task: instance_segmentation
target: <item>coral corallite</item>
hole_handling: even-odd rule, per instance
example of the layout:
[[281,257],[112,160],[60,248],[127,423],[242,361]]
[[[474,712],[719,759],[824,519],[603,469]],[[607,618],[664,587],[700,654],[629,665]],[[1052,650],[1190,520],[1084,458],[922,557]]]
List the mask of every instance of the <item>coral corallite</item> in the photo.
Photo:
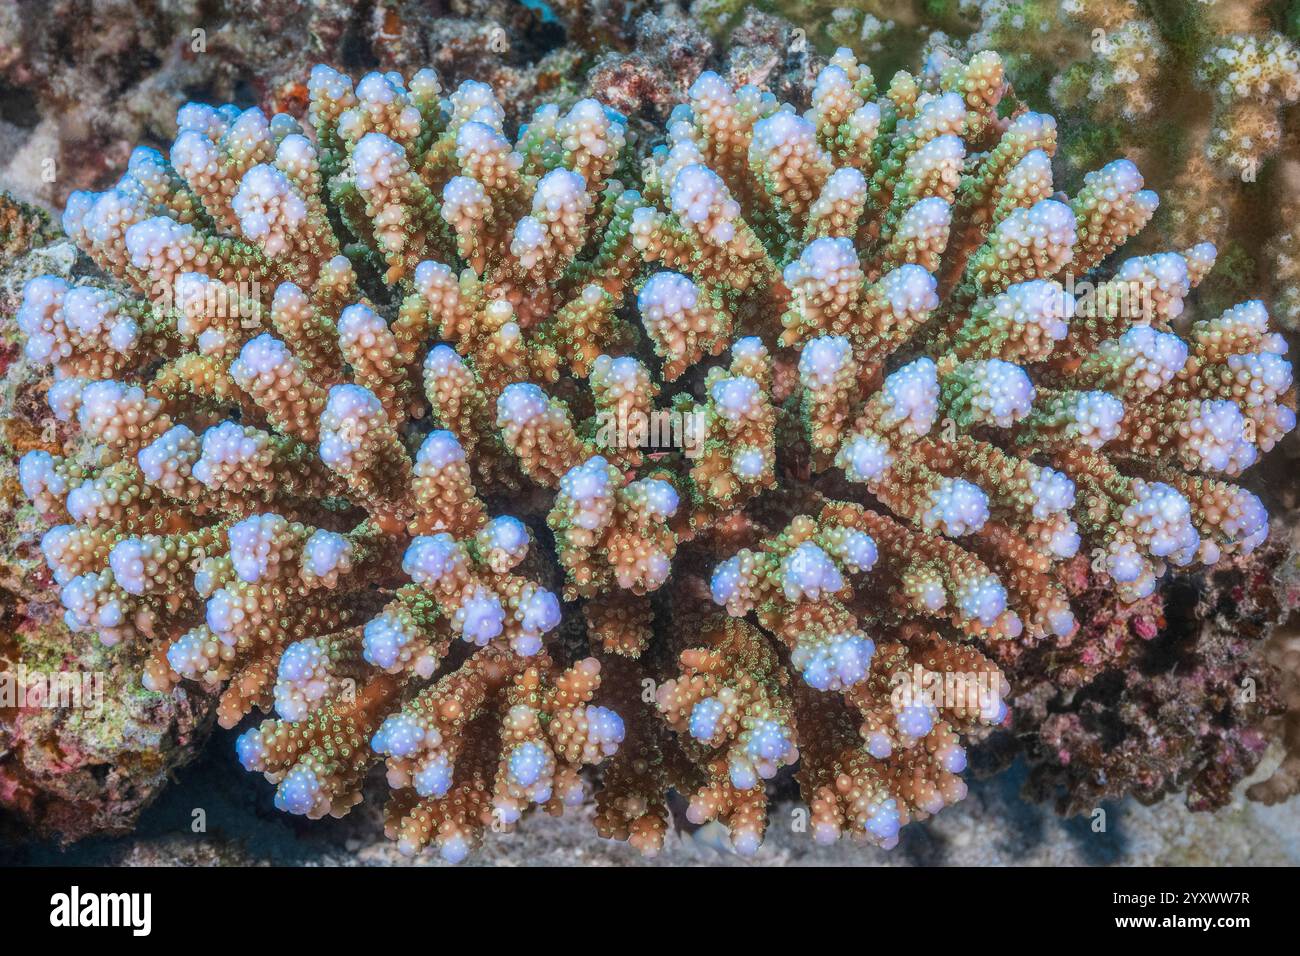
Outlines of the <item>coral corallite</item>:
[[52,365],[51,409],[80,428],[61,455],[30,452],[20,464],[23,489],[53,520],[42,544],[73,630],[154,648],[144,684],[161,693],[183,680],[224,688],[218,718],[228,728],[256,709],[276,714],[238,738],[239,760],[277,785],[276,806],[309,817],[347,813],[372,766],[387,764],[389,833],[404,850],[461,859],[491,830],[508,832],[533,804],[557,814],[594,794],[596,831],[656,854],[669,828],[668,791],[684,794],[690,821],[722,820],[739,852],[754,852],[767,826],[767,780],[792,767],[819,842],[850,834],[889,848],[903,825],[963,798],[964,734],[1006,720],[1006,681],[980,646],[1069,634],[1077,625],[1054,567],[1083,549],[1124,599],[1150,594],[1162,573],[1254,548],[1268,531],[1259,499],[1228,482],[1294,425],[1290,367],[1258,301],[1190,322],[1183,302],[1214,261],[1210,244],[1099,266],[1149,219],[1158,202],[1126,160],[1096,170],[1073,200],[1053,190],[1054,120],[1027,110],[1001,117],[1002,63],[987,52],[923,80],[899,72],[884,90],[843,50],[821,72],[807,113],[705,72],[669,119],[665,142],[640,161],[623,118],[594,100],[541,108],[512,141],[491,88],[470,81],[446,95],[432,70],[350,79],[322,65],[310,76],[309,130],[288,116],[187,104],[169,157],[141,147],[115,189],[71,196],[62,225],[109,279],[76,285],[45,275],[29,282],[19,316],[29,356]]

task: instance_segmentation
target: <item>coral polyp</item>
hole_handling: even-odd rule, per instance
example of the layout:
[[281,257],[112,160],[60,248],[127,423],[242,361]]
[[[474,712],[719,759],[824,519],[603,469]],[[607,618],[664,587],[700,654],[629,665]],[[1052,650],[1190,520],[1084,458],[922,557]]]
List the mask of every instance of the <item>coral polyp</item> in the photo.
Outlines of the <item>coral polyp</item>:
[[311,72],[307,128],[285,114],[185,105],[169,157],[140,147],[114,190],[71,196],[62,225],[107,278],[78,285],[46,275],[28,283],[19,317],[29,358],[52,365],[51,410],[79,429],[60,455],[32,451],[20,462],[23,489],[55,523],[41,542],[73,630],[151,647],[144,685],[163,693],[185,680],[220,689],[219,722],[232,728],[255,710],[275,714],[238,738],[239,761],[275,784],[278,808],[311,817],[346,814],[380,762],[391,788],[386,829],[402,850],[461,860],[491,831],[509,831],[535,805],[555,814],[594,798],[596,832],[655,855],[671,829],[670,791],[684,795],[690,822],[722,821],[740,853],[757,851],[768,823],[768,780],[794,775],[819,842],[849,835],[890,848],[904,826],[964,797],[965,737],[1006,721],[1009,688],[988,647],[1071,635],[1078,625],[1057,568],[1080,551],[1124,601],[1149,596],[1163,573],[1254,550],[1268,532],[1260,500],[1230,481],[1295,425],[1289,362],[1260,301],[1192,321],[1183,306],[1216,257],[1212,244],[1111,262],[1158,206],[1134,164],[1121,159],[1090,174],[1073,199],[1053,188],[1054,120],[1022,109],[1002,116],[1003,65],[988,53],[879,88],[869,69],[842,49],[820,73],[807,111],[705,72],[668,119],[665,141],[646,154],[622,116],[592,99],[543,107],[511,137],[493,89],[471,80],[446,93],[433,70],[351,79],[323,65]]

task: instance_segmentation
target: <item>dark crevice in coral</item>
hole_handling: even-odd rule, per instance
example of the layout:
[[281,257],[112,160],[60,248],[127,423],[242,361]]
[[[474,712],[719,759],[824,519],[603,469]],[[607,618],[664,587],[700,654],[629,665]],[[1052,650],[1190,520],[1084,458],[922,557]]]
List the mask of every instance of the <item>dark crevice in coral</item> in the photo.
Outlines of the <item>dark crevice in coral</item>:
[[121,84],[117,92],[122,95],[127,92],[134,83],[136,77],[152,75],[162,66],[162,61],[152,50],[139,50],[132,58],[131,68],[121,71]]
[[345,28],[341,43],[342,66],[348,70],[370,71],[378,68],[380,62],[371,44],[366,28],[372,13],[373,4],[369,2],[357,4],[355,14]]
[[17,88],[0,83],[0,120],[24,129],[31,129],[38,125],[40,118],[40,111],[35,89],[31,87]]
[[232,92],[232,102],[242,110],[258,105],[260,97],[254,86],[246,80],[240,79],[234,86]]
[[1126,678],[1122,671],[1116,670],[1103,675],[1073,699],[1071,709],[1078,713],[1083,723],[1098,734],[1103,748],[1117,747],[1127,735],[1128,729],[1118,717],[1118,706],[1125,688]]
[[1174,578],[1164,588],[1166,596],[1165,611],[1166,626],[1153,638],[1145,644],[1138,662],[1138,672],[1147,677],[1151,677],[1168,672],[1175,668],[1183,657],[1197,625],[1195,611],[1198,599],[1198,589],[1194,579]]
[[540,16],[535,16],[533,23],[522,33],[522,41],[516,50],[512,50],[513,58],[522,63],[535,63],[548,54],[564,46],[568,38],[564,27],[557,22],[545,20]]

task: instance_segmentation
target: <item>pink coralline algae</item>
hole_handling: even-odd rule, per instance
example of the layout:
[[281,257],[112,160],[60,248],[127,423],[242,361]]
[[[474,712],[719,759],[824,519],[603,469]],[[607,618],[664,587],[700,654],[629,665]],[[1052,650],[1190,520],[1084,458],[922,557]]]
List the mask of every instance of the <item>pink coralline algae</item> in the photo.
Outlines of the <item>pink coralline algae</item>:
[[1270,739],[1269,719],[1282,710],[1278,672],[1263,663],[1263,643],[1284,614],[1272,580],[1284,550],[1271,541],[1253,552],[1219,563],[1199,585],[1184,579],[1128,606],[1113,601],[1103,583],[1090,580],[1080,557],[1070,569],[1069,588],[1083,623],[1075,634],[1023,648],[998,646],[993,653],[1015,689],[1010,740],[998,739],[990,748],[1006,760],[1022,752],[1029,762],[1028,795],[1053,800],[1063,814],[1089,813],[1103,801],[1129,795],[1148,805],[1180,791],[1191,810],[1214,810],[1229,804],[1234,787],[1258,767]]
[[624,117],[593,99],[542,107],[511,137],[494,90],[470,80],[447,92],[432,70],[351,79],[323,65],[311,72],[307,129],[285,115],[187,104],[169,155],[138,148],[117,188],[70,197],[62,226],[113,282],[30,281],[19,316],[29,358],[52,365],[51,409],[78,429],[61,454],[33,451],[20,463],[23,488],[53,523],[42,544],[72,630],[152,648],[144,685],[165,693],[184,680],[221,690],[220,722],[232,727],[255,709],[276,714],[239,737],[240,761],[275,784],[279,808],[314,818],[348,812],[369,769],[382,761],[392,790],[386,828],[402,849],[460,860],[490,831],[510,831],[533,805],[557,814],[594,794],[596,831],[656,854],[670,825],[669,791],[685,796],[690,821],[721,820],[740,853],[756,851],[768,824],[767,781],[793,767],[817,841],[849,835],[893,847],[902,827],[964,797],[965,735],[1006,721],[1008,685],[988,648],[1070,635],[1079,625],[1057,565],[1081,553],[1122,600],[1144,600],[1165,572],[1251,552],[1267,535],[1259,499],[1229,482],[1294,426],[1290,365],[1260,301],[1188,322],[1184,303],[1216,257],[1211,244],[1108,263],[1158,205],[1133,163],[1119,160],[1092,173],[1072,199],[1053,188],[1054,120],[1028,110],[1001,117],[1003,65],[992,53],[882,85],[844,50],[820,72],[807,112],[704,72],[668,119],[665,142],[638,159]]

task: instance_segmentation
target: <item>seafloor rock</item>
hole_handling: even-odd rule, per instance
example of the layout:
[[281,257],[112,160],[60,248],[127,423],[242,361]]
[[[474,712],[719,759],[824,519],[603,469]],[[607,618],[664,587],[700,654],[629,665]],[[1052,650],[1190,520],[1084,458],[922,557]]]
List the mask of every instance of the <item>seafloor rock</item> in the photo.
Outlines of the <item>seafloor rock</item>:
[[1278,669],[1280,675],[1279,694],[1287,710],[1277,721],[1277,732],[1285,752],[1283,759],[1270,778],[1254,783],[1248,791],[1249,798],[1268,804],[1279,803],[1300,792],[1300,612],[1300,547],[1300,525],[1294,522],[1295,513],[1291,512],[1293,520],[1286,546],[1286,553],[1278,568],[1274,582],[1276,597],[1287,617],[1275,630],[1268,643],[1266,653],[1268,661]]
[[1070,592],[1083,627],[1073,637],[1044,642],[1031,648],[992,647],[1014,690],[1011,736],[995,734],[985,755],[1000,754],[999,766],[1022,753],[1032,765],[1025,792],[1036,800],[1054,799],[1059,813],[1087,813],[1104,801],[1131,795],[1146,805],[1182,791],[1191,810],[1213,810],[1227,805],[1234,787],[1256,769],[1268,746],[1270,719],[1284,710],[1277,690],[1281,674],[1264,659],[1265,641],[1285,613],[1272,582],[1287,549],[1274,540],[1251,555],[1233,559],[1196,578],[1175,578],[1150,597],[1125,606],[1091,582],[1086,559],[1076,559]]

